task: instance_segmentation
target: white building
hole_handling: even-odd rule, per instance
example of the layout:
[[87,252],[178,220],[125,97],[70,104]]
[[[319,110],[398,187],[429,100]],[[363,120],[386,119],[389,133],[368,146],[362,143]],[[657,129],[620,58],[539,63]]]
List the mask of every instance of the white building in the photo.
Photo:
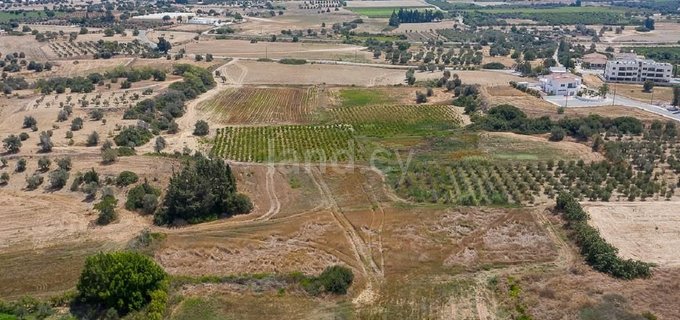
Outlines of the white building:
[[543,91],[549,95],[567,96],[571,96],[575,95],[579,90],[581,86],[582,82],[581,78],[571,74],[567,73],[556,73],[545,76],[539,78],[539,83]]
[[607,81],[618,82],[622,82],[641,83],[650,80],[659,83],[666,83],[672,81],[673,67],[670,63],[660,63],[650,59],[646,59],[626,57],[621,59],[611,60],[607,62],[604,76]]

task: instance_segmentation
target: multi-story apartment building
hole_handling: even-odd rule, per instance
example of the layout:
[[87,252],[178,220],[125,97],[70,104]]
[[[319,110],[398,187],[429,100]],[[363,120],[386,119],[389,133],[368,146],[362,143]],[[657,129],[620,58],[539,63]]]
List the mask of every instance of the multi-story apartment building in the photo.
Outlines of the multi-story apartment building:
[[672,81],[673,67],[670,63],[660,63],[650,59],[630,58],[623,58],[608,61],[606,65],[604,76],[607,81],[618,82],[642,83],[648,80],[659,83],[666,83]]

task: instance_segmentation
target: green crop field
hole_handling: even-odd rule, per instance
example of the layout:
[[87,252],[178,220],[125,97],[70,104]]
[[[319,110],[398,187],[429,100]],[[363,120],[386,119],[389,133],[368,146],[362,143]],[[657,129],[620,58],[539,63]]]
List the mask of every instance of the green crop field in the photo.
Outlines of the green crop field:
[[402,8],[405,9],[434,9],[433,7],[425,6],[417,6],[415,7],[365,7],[367,8],[361,7],[348,7],[347,9],[362,16],[366,16],[370,18],[389,18],[393,12],[397,11]]
[[342,107],[352,107],[369,105],[382,104],[387,104],[395,102],[392,96],[386,95],[384,91],[376,89],[353,88],[349,89],[341,89],[339,94]]
[[214,144],[211,154],[232,160],[252,162],[281,161],[303,162],[301,161],[322,162],[335,160],[344,162],[350,160],[353,156],[358,160],[363,159],[363,153],[354,136],[354,128],[350,125],[323,125],[315,126],[294,125],[290,126],[248,127],[229,127],[218,129]]
[[335,108],[330,111],[333,122],[350,124],[357,130],[357,134],[365,136],[383,137],[398,134],[423,134],[460,127],[461,121],[460,116],[452,106],[432,105],[374,105],[372,106],[350,107]]

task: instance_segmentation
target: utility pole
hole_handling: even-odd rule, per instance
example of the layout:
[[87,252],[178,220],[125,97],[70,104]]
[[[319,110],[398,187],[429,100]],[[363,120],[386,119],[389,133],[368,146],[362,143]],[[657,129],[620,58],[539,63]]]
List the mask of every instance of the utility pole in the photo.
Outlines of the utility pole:
[[565,107],[564,105],[565,109],[568,105],[568,101],[569,93],[567,89],[567,93],[565,95]]
[[651,93],[650,104],[653,104],[653,95],[654,91],[652,88]]
[[613,87],[614,85],[614,93],[612,103],[612,107],[615,103],[616,93],[616,86],[614,83]]

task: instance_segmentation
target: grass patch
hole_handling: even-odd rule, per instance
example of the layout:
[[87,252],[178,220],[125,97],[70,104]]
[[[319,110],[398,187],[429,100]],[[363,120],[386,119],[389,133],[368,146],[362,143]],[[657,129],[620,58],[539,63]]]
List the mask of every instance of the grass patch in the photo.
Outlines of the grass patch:
[[366,16],[370,18],[389,18],[393,12],[397,11],[400,9],[429,9],[431,10],[435,8],[428,6],[415,6],[413,7],[365,7],[367,8],[361,7],[362,8],[356,7],[348,7],[347,9],[362,16]]
[[355,88],[350,88],[348,89],[342,89],[339,94],[341,101],[341,106],[346,107],[352,107],[379,104],[389,104],[395,102],[391,95],[387,95],[384,91],[377,89]]
[[199,297],[190,297],[183,300],[179,306],[172,319],[179,320],[220,320],[225,318],[220,315],[219,304],[215,299]]

